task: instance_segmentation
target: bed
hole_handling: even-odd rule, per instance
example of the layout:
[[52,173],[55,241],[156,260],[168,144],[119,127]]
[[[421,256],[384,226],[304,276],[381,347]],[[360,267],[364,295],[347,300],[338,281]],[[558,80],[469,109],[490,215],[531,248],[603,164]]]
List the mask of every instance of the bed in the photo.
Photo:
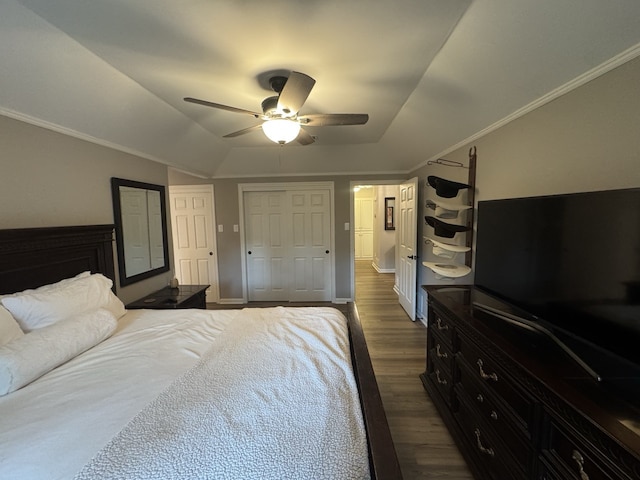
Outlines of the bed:
[[[401,474],[355,304],[344,311],[323,307],[164,311],[144,310],[119,311],[105,295],[105,281],[115,279],[111,225],[0,230],[0,296],[66,281],[74,285],[100,280],[100,315],[118,317],[110,332],[94,333],[101,339],[71,359],[0,398],[0,478],[345,478],[402,479]],[[93,312],[83,313],[82,324],[106,324]],[[61,322],[31,331],[36,333],[63,327]]]

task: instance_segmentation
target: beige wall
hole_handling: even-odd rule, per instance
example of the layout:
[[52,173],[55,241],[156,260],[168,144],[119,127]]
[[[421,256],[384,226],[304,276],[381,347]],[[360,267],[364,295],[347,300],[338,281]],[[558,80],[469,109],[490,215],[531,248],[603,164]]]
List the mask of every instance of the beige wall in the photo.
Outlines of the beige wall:
[[[335,295],[337,299],[349,299],[351,295],[351,231],[344,231],[344,224],[350,222],[351,202],[350,182],[353,178],[345,176],[242,178],[238,179],[202,179],[169,169],[169,181],[171,185],[206,184],[214,184],[216,224],[223,224],[224,229],[223,233],[217,233],[219,279],[221,299],[242,299],[241,257],[242,253],[239,233],[234,233],[232,226],[240,221],[239,209],[238,184],[243,183],[314,182],[329,181],[334,182],[335,211],[334,223],[335,239]],[[374,180],[388,177],[358,175],[357,180]]]
[[[19,228],[95,224],[110,224],[114,222],[109,178],[113,176],[163,185],[167,185],[167,167],[153,162],[5,117],[0,116],[0,228]],[[118,288],[118,296],[126,303],[167,284],[172,275],[168,273],[122,288]]]
[[[81,224],[113,223],[109,178],[114,176],[160,184],[212,183],[215,187],[216,222],[225,226],[224,233],[218,233],[218,246],[221,298],[240,298],[242,294],[240,238],[230,227],[239,222],[238,201],[238,183],[298,181],[333,181],[335,186],[336,298],[349,298],[352,274],[350,260],[350,232],[344,231],[344,224],[350,221],[350,181],[383,180],[390,176],[279,177],[203,180],[180,173],[153,162],[4,117],[0,118],[0,228],[11,228]],[[640,82],[640,59],[635,59],[474,142],[478,149],[477,196],[478,200],[640,186],[640,97],[637,86]],[[119,290],[119,295],[127,302],[166,284],[172,275],[169,273]],[[420,206],[424,205],[424,185],[429,174],[466,179],[466,171],[424,166],[398,180],[417,176],[420,180]],[[469,144],[445,156],[467,164]],[[427,283],[424,271],[419,269],[419,283]],[[420,226],[425,223],[420,212]]]
[[[481,200],[625,188],[640,187],[640,58],[637,58],[527,114],[491,133],[445,156],[445,158],[468,164],[468,151],[472,144],[477,147],[476,201]],[[412,173],[419,176],[423,191],[427,175],[453,176],[463,182],[467,175],[465,170],[436,166],[425,166]],[[424,268],[420,273],[419,284],[433,283]],[[427,232],[423,219],[419,224]]]

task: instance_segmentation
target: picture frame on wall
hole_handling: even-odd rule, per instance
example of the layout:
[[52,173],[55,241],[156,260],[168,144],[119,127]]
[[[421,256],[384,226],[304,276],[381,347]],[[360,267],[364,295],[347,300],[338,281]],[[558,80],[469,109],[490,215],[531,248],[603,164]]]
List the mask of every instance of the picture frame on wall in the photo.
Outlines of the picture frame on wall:
[[395,197],[385,197],[384,214],[384,230],[395,230],[395,212],[394,214],[395,206]]

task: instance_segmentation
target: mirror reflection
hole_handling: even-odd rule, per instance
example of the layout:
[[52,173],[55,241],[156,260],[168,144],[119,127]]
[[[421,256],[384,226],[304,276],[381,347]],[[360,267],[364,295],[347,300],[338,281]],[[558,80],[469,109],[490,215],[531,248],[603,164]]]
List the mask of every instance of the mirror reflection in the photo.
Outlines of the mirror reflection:
[[114,204],[114,216],[116,224],[116,236],[121,285],[126,285],[158,274],[169,270],[166,223],[166,212],[164,186],[149,184],[116,178],[112,178],[112,192]]

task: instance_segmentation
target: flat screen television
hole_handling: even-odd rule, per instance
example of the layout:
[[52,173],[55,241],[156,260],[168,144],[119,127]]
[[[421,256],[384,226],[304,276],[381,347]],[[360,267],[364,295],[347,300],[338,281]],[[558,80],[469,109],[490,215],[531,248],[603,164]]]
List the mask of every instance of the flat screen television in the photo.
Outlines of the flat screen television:
[[[538,323],[567,345],[595,369],[603,372],[603,377],[620,376],[636,376],[640,370],[640,188],[501,200],[480,201],[478,205],[474,281],[476,288],[515,307],[523,317]],[[602,365],[598,355],[614,360]]]

